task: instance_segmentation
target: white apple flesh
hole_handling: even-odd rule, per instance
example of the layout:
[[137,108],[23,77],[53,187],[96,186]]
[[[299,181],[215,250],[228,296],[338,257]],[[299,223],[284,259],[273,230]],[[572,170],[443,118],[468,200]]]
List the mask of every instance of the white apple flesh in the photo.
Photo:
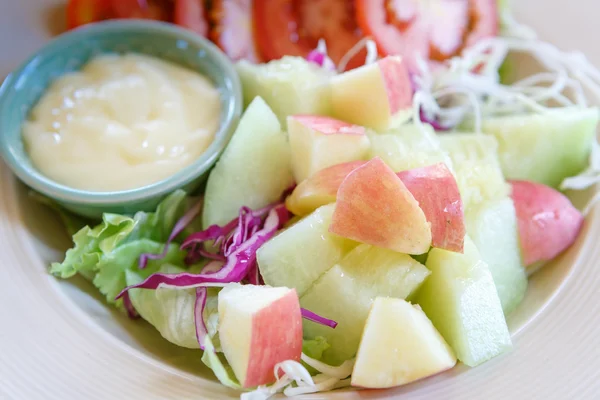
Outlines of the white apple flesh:
[[333,114],[336,118],[373,129],[379,131],[383,131],[401,125],[410,118],[412,111],[412,87],[407,68],[401,57],[397,56],[388,56],[378,61],[336,76],[331,80],[331,94]]
[[219,328],[218,329],[221,345],[225,356],[242,386],[247,388],[275,382],[274,369],[275,365],[286,360],[300,360],[302,348],[302,319],[298,297],[295,290],[281,287],[230,284],[220,291],[218,297]]
[[305,115],[289,116],[287,120],[291,152],[292,169],[295,180],[299,183],[310,177],[318,171],[337,164],[364,159],[369,151],[370,143],[364,127],[351,124],[329,117]]
[[368,388],[388,388],[407,384],[452,368],[456,363],[456,358],[452,350],[421,309],[401,299],[378,297],[374,301],[365,326],[353,371],[351,380],[352,386]]

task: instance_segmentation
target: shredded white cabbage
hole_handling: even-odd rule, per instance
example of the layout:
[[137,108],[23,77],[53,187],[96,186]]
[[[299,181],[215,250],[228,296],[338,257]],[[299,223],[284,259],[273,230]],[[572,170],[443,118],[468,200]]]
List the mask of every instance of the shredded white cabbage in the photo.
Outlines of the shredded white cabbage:
[[[453,58],[441,65],[433,67],[422,60],[418,60],[419,73],[413,77],[417,92],[413,99],[413,122],[425,129],[420,120],[420,112],[429,120],[439,122],[442,126],[455,127],[465,121],[471,121],[476,132],[481,132],[481,120],[487,116],[512,114],[528,112],[545,113],[553,106],[588,106],[588,93],[600,100],[600,72],[581,52],[564,52],[553,45],[539,40],[533,30],[515,21],[509,13],[503,13],[503,36],[484,39],[463,52],[462,56]],[[509,85],[500,82],[499,70],[509,53],[521,53],[530,55],[547,70]],[[600,148],[596,140],[591,151],[589,168],[580,175],[566,179],[561,185],[561,189],[584,190],[600,182]],[[600,198],[595,198],[583,212],[588,211]]]
[[338,367],[330,366],[319,361],[302,354],[301,359],[307,364],[321,373],[312,377],[306,368],[299,362],[291,360],[284,361],[276,365],[274,369],[274,374],[276,378],[276,382],[269,386],[260,386],[254,391],[241,394],[241,400],[267,400],[272,396],[280,392],[289,397],[304,394],[322,392],[350,386],[350,377],[355,360],[348,360]]
[[378,54],[377,47],[374,41],[367,37],[365,37],[359,41],[343,56],[338,65],[337,71],[341,73],[346,69],[347,65],[351,59],[355,56],[364,48],[368,51],[365,60],[365,66],[378,60]]

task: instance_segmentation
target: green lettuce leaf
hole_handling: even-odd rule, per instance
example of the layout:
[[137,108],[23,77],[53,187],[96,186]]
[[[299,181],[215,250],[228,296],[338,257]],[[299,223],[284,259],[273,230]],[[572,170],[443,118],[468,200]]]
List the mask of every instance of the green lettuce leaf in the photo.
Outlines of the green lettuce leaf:
[[238,390],[243,389],[237,380],[230,366],[224,361],[221,358],[217,352],[210,337],[206,336],[204,344],[205,346],[205,350],[201,360],[205,365],[211,369],[222,385]]
[[[131,302],[142,318],[154,326],[165,339],[179,346],[194,349],[199,348],[196,336],[194,315],[195,289],[178,289],[162,287],[155,290],[133,289],[129,291]],[[218,293],[221,288],[209,288],[207,300],[203,315],[207,326],[207,330],[216,351],[220,351],[220,342],[217,335],[218,325]],[[139,270],[126,270],[126,285],[136,285],[144,279]],[[181,268],[170,264],[165,264],[160,269],[160,273],[175,274],[185,271]]]
[[[176,222],[186,210],[187,197],[184,191],[176,191],[161,202],[154,213],[139,212],[132,216],[113,214],[105,214],[101,223],[93,228],[85,226],[73,235],[74,246],[67,251],[64,261],[60,263],[53,263],[50,270],[53,275],[63,278],[68,278],[78,273],[94,283],[105,296],[109,303],[115,304],[114,298],[126,285],[126,270],[137,270],[138,257],[145,252],[160,253]],[[169,263],[183,267],[184,253],[179,250],[177,245],[171,245],[166,257],[160,260],[150,260],[147,267],[138,273],[144,278],[157,270],[162,264]],[[117,305],[121,304],[120,299]]]
[[[325,338],[319,335],[318,337],[308,340],[307,339],[303,340],[302,351],[305,354],[309,357],[318,360],[322,360],[323,354],[330,346]],[[301,362],[311,375],[315,375],[319,373],[318,371],[302,361]]]

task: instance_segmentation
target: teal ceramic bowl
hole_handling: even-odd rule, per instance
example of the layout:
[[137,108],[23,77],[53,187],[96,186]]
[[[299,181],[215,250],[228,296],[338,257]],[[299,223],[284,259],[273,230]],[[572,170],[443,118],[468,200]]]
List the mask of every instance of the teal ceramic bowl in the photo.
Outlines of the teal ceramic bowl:
[[[15,175],[30,188],[52,199],[65,208],[77,214],[98,219],[103,212],[128,213],[152,210],[168,194],[179,188],[191,192],[199,188],[231,137],[240,117],[243,103],[239,79],[233,65],[219,49],[207,40],[193,33],[170,24],[140,20],[136,21],[109,21],[86,26],[60,36],[47,45],[6,78],[0,89],[0,153]],[[92,58],[103,53],[131,53],[140,53],[174,62],[199,72],[208,77],[220,91],[222,106],[219,129],[212,144],[193,164],[164,180],[150,185],[131,190],[111,192],[93,192],[71,188],[51,180],[33,167],[23,143],[21,127],[31,109],[54,79],[68,72],[78,70]]]

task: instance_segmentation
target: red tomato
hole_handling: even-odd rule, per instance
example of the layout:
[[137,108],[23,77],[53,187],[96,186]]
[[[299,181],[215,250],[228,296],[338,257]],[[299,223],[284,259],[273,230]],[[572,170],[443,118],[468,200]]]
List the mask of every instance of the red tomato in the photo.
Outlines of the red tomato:
[[482,38],[495,35],[498,29],[497,0],[438,0],[426,2],[418,0],[355,0],[358,24],[366,34],[372,36],[377,43],[379,52],[383,55],[398,54],[406,57],[410,67],[414,70],[416,56],[420,54],[425,59],[441,61],[458,54],[466,46],[470,46]]
[[128,19],[133,18],[144,19],[161,20],[165,21],[170,18],[168,10],[169,6],[166,1],[153,0],[155,1],[145,0],[112,0],[112,18],[119,18]]
[[[266,60],[278,59],[285,55],[305,56],[316,47],[319,39],[325,39],[330,58],[336,63],[362,38],[362,34],[355,21],[353,2],[348,0],[254,0],[253,14],[255,35],[260,54]],[[364,64],[365,51],[352,59],[348,67],[355,67]]]
[[193,31],[202,36],[207,36],[208,32],[208,24],[206,20],[206,14],[204,4],[204,0],[175,0],[174,21],[176,24]]
[[252,0],[213,0],[210,15],[211,26],[210,35],[210,39],[214,42],[233,60],[246,59],[252,62],[260,62],[260,58],[254,42],[252,14]]
[[67,13],[67,28],[72,29],[85,24],[100,21],[109,18],[111,15],[111,0],[69,0],[66,11]]

